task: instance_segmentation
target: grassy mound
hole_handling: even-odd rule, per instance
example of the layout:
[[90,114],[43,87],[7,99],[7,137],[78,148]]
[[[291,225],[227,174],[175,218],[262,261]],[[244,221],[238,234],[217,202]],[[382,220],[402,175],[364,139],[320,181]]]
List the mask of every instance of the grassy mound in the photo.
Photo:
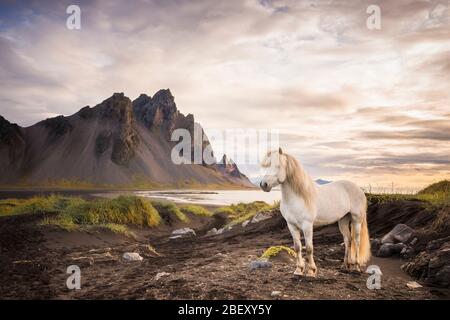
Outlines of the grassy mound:
[[296,258],[296,254],[294,250],[288,247],[284,246],[272,246],[265,251],[260,258],[260,259],[264,259],[268,260],[276,256],[282,252],[284,251],[290,256],[293,258]]
[[231,220],[230,225],[238,224],[250,219],[259,212],[266,211],[274,209],[274,207],[262,201],[257,201],[249,203],[240,203],[227,206],[216,209],[215,214],[224,214],[228,216]]
[[368,200],[370,204],[386,203],[387,202],[407,200],[411,201],[418,200],[426,202],[430,204],[439,206],[446,205],[450,205],[450,180],[444,180],[439,182],[432,184],[420,191],[416,194],[366,194]]
[[150,227],[154,227],[160,224],[161,218],[158,212],[152,205],[150,201],[142,198],[131,196],[120,196],[114,199],[104,199],[89,201],[79,198],[50,196],[58,200],[54,202],[54,206],[43,212],[58,212],[56,216],[47,217],[40,223],[44,225],[55,225],[69,231],[75,230],[81,227],[94,226],[104,227],[116,233],[126,234],[130,234],[126,225],[130,225]]
[[151,201],[151,203],[161,215],[174,215],[181,221],[186,223],[189,222],[189,218],[173,203],[172,202],[160,201]]
[[212,216],[212,213],[210,211],[203,207],[196,205],[183,205],[185,206],[181,206],[180,209],[183,213],[187,214],[191,214],[200,216],[204,216],[208,217]]
[[442,180],[442,181],[432,184],[418,192],[418,195],[422,194],[426,194],[441,193],[441,192],[446,193],[450,193],[450,181],[448,180]]

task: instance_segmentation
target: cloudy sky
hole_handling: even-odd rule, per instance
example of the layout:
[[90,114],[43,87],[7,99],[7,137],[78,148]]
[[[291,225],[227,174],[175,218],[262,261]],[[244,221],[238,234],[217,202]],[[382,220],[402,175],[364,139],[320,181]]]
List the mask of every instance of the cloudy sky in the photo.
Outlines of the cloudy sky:
[[[86,105],[95,105],[116,92],[123,92],[133,100],[142,92],[151,95],[161,88],[170,88],[182,113],[192,113],[208,132],[232,128],[245,129],[277,129],[280,133],[280,143],[286,151],[296,156],[313,176],[333,180],[343,178],[354,180],[361,184],[390,188],[392,181],[398,189],[415,188],[450,176],[450,2],[405,0],[277,1],[273,0],[191,1],[2,1],[0,7],[0,115],[25,127],[45,118],[60,114],[69,115]],[[75,3],[81,7],[81,30],[69,30],[66,26],[66,7]],[[367,9],[373,3],[381,8],[381,30],[372,30],[367,27]],[[249,175],[258,175],[258,169],[253,166],[242,166]]]

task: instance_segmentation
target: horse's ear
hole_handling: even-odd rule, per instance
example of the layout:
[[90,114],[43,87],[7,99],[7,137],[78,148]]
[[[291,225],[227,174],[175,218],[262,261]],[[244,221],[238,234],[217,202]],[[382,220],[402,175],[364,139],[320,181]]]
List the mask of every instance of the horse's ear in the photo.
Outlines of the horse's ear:
[[279,149],[279,154],[283,154],[282,148],[280,146]]

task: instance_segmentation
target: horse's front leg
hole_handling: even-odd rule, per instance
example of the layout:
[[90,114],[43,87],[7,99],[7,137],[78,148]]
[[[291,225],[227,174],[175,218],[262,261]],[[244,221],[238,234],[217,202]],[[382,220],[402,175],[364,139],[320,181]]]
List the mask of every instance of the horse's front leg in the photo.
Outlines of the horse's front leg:
[[296,270],[294,271],[294,275],[304,275],[305,265],[304,261],[302,257],[302,247],[300,235],[300,229],[296,226],[292,224],[288,224],[288,227],[292,236],[294,244],[294,249],[296,253]]
[[314,261],[313,254],[313,224],[310,222],[304,222],[302,226],[302,230],[305,238],[306,254],[307,263],[306,266],[306,275],[308,276],[315,277],[317,273],[317,268]]

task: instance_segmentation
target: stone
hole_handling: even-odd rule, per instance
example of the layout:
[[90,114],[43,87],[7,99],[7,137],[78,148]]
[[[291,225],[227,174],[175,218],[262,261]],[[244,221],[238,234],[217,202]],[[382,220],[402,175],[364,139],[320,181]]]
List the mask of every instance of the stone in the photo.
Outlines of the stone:
[[242,223],[242,227],[246,227],[250,222],[250,220],[247,220]]
[[278,297],[282,296],[282,292],[280,291],[272,291],[271,293],[271,297]]
[[411,281],[406,284],[408,288],[413,289],[420,288],[423,286],[421,285],[415,281]]
[[155,279],[157,282],[160,278],[168,276],[171,274],[167,272],[160,272],[156,274]]
[[125,252],[123,255],[123,259],[129,261],[142,261],[143,259],[143,258],[139,253],[135,252]]
[[190,228],[186,227],[187,228],[183,228],[175,230],[172,232],[172,236],[180,236],[184,237],[185,236],[196,236],[196,234],[194,230]]
[[388,233],[381,239],[381,243],[383,244],[388,243],[406,243],[413,237],[415,233],[414,229],[413,229],[408,226],[404,224],[398,224]]
[[268,211],[258,212],[251,220],[251,223],[258,223],[258,222],[272,218],[273,214],[272,212]]
[[252,261],[249,265],[250,270],[262,269],[266,268],[270,268],[272,267],[272,263],[268,261],[264,260],[254,260],[256,261]]
[[213,236],[218,235],[218,231],[217,228],[213,228],[207,232],[206,235],[207,236]]

